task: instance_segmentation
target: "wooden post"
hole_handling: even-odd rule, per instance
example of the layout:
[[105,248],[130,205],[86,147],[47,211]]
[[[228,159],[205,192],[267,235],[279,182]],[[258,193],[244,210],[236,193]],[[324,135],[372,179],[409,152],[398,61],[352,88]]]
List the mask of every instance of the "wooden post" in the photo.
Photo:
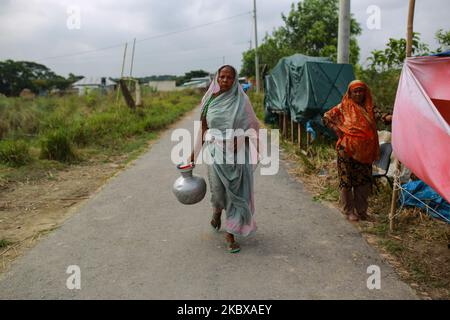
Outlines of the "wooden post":
[[294,143],[294,122],[291,118],[290,124],[291,124],[290,128],[291,126],[290,130],[291,128],[291,143]]
[[286,138],[287,136],[287,115],[284,111],[283,113],[283,137]]
[[[400,183],[399,174],[400,176],[402,166],[400,161],[397,159],[396,167],[394,173],[394,186],[392,195],[391,204],[389,215],[389,226],[391,233],[394,229],[394,218],[395,212],[397,208],[397,201],[399,190],[398,186]],[[407,39],[406,56],[411,58],[412,52],[413,28],[414,13],[415,5],[415,0],[410,0],[409,5],[408,19],[407,26]]]
[[289,138],[289,132],[290,124],[289,126],[290,119],[290,115],[288,114],[286,114],[286,135],[285,137],[287,141]]
[[283,122],[282,116],[280,112],[277,112],[278,120],[278,127],[281,132],[282,130],[282,122],[283,124],[282,120]]
[[301,151],[301,124],[299,121],[297,124],[298,129],[297,127],[298,143],[299,148]]

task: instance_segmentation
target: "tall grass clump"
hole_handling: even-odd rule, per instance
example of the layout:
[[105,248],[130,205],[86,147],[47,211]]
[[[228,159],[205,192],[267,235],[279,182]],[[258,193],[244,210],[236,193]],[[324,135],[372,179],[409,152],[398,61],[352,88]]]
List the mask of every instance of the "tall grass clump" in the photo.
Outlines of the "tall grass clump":
[[27,136],[35,135],[38,133],[40,124],[39,119],[39,112],[33,102],[21,99],[22,98],[12,98],[0,97],[0,139]]
[[32,159],[30,155],[29,149],[29,145],[25,141],[21,140],[6,140],[4,141],[0,141],[0,163],[13,167],[17,167],[25,165],[31,162]]
[[76,154],[69,134],[67,130],[63,128],[61,128],[50,132],[45,135],[41,141],[41,151],[40,156],[42,159],[55,160],[61,162],[67,162],[69,163],[78,160],[78,158]]

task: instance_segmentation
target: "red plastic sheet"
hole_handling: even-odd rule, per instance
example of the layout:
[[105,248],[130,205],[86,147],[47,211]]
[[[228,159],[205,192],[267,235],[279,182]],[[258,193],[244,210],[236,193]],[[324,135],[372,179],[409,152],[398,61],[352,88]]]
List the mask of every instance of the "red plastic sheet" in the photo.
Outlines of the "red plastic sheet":
[[408,58],[403,68],[395,102],[392,127],[392,141],[394,152],[397,158],[418,177],[430,186],[450,203],[450,57],[429,57]]

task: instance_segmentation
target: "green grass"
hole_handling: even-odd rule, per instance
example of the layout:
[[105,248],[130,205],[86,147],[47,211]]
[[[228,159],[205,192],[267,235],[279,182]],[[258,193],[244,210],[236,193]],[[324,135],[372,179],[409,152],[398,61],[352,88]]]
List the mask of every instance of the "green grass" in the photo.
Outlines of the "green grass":
[[327,185],[320,194],[313,197],[314,202],[315,201],[319,201],[323,200],[333,202],[337,202],[339,199],[339,190],[337,186]]
[[388,221],[379,221],[378,223],[365,230],[367,233],[376,235],[380,237],[385,237],[388,235],[389,231],[389,225]]
[[154,139],[159,131],[166,128],[200,103],[201,94],[191,91],[163,92],[154,92],[143,90],[143,106],[131,111],[124,102],[122,96],[117,102],[116,94],[104,95],[92,92],[85,96],[70,95],[61,97],[39,97],[35,99],[28,99],[0,97],[0,180],[7,181],[38,179],[46,176],[45,172],[39,173],[50,168],[61,169],[57,163],[66,164],[88,160],[95,157],[109,158],[108,157],[138,152],[146,146],[147,141]]
[[5,239],[0,239],[0,248],[5,248],[12,244],[13,243]]
[[30,163],[32,159],[30,155],[30,150],[29,146],[25,141],[21,140],[7,140],[5,141],[0,141],[0,163],[10,166],[15,167],[19,167]]
[[248,93],[248,96],[254,109],[257,118],[263,121],[264,119],[264,95],[263,93],[259,93],[259,94],[252,91]]
[[392,254],[397,255],[401,254],[405,249],[405,248],[400,241],[395,240],[391,239],[382,239],[384,240],[380,240],[380,245],[382,245],[388,252]]

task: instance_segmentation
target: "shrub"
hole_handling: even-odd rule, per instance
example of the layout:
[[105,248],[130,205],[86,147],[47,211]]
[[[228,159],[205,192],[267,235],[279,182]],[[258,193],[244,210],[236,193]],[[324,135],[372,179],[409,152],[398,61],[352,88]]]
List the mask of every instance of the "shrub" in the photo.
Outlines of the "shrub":
[[32,135],[37,133],[39,129],[39,113],[32,102],[28,101],[23,101],[17,98],[2,98],[0,101],[0,139],[18,135]]
[[28,144],[24,141],[20,140],[10,140],[12,141],[6,140],[8,141],[0,141],[0,162],[7,165],[15,167],[21,166],[31,162],[31,157],[29,152],[29,148]]
[[78,121],[77,120],[69,129],[69,136],[71,141],[75,144],[79,146],[85,146],[89,144],[90,140],[88,128],[86,126],[84,122]]
[[41,158],[45,159],[54,160],[62,162],[72,162],[78,159],[74,151],[68,132],[64,129],[60,129],[56,130],[49,133],[41,140]]
[[86,94],[84,98],[85,98],[86,105],[90,108],[91,108],[95,107],[98,103],[98,95],[96,91],[95,90],[91,90]]

